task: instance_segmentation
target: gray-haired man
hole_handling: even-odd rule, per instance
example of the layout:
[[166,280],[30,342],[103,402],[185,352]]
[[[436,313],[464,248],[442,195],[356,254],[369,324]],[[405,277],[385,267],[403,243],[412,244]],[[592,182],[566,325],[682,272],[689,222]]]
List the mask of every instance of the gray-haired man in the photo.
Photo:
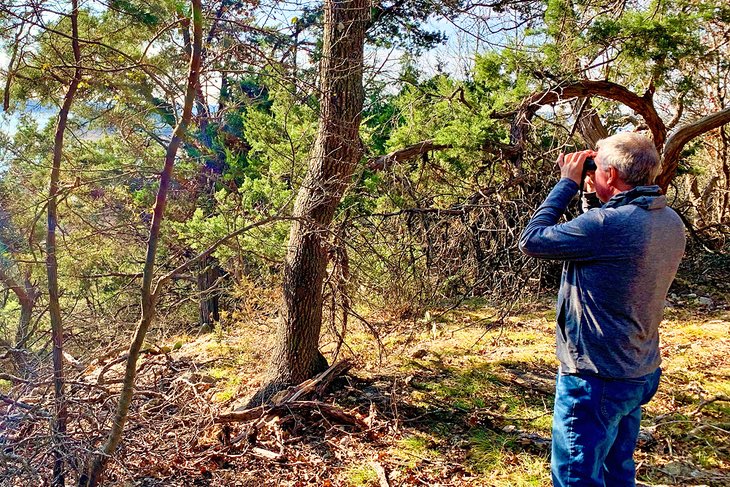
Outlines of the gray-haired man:
[[[635,486],[634,451],[640,426],[641,408],[655,394],[661,374],[658,329],[667,292],[675,275],[685,248],[684,227],[679,217],[668,205],[658,186],[651,186],[661,167],[658,153],[649,139],[635,133],[621,133],[598,142],[596,151],[589,150],[558,156],[561,179],[527,225],[520,239],[520,250],[531,256],[565,261],[557,306],[557,354],[560,364],[557,382],[553,424],[552,477],[555,486]],[[589,179],[602,205],[566,223],[558,224],[559,219],[578,190],[584,163],[587,157],[594,157],[597,167]]]

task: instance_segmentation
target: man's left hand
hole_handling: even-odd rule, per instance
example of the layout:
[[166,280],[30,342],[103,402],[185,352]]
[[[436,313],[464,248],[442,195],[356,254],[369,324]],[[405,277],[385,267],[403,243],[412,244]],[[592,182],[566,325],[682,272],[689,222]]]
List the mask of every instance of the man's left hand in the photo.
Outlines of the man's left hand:
[[557,163],[561,169],[561,178],[568,178],[580,185],[583,167],[586,158],[596,156],[596,151],[590,150],[585,150],[566,154],[561,153],[558,158]]

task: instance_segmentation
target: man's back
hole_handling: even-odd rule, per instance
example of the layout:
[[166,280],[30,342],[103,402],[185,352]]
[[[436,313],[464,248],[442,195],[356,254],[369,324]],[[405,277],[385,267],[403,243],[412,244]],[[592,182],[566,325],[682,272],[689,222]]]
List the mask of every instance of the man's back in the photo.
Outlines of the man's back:
[[[555,487],[634,487],[636,473],[633,455],[640,428],[641,406],[649,402],[658,389],[661,375],[658,333],[666,294],[678,268],[685,246],[684,228],[678,215],[668,207],[658,186],[647,186],[661,169],[661,159],[652,141],[637,133],[620,133],[597,142],[595,150],[588,149],[558,156],[561,178],[525,228],[520,239],[520,247],[527,255],[565,261],[558,301],[557,351],[561,366],[556,378],[551,455],[552,480]],[[604,205],[566,223],[557,223],[583,183]]]
[[[639,187],[614,197],[602,208],[592,210],[565,224],[543,227],[539,218],[525,229],[520,245],[527,254],[543,258],[565,260],[557,308],[557,353],[563,373],[585,373],[614,378],[629,378],[642,376],[656,369],[660,362],[658,346],[658,326],[662,318],[665,297],[679,265],[685,246],[684,227],[678,215],[666,205],[666,198],[658,194],[654,187]],[[554,209],[561,207],[566,196],[575,193],[574,183],[563,179],[541,207],[548,218],[555,218]]]

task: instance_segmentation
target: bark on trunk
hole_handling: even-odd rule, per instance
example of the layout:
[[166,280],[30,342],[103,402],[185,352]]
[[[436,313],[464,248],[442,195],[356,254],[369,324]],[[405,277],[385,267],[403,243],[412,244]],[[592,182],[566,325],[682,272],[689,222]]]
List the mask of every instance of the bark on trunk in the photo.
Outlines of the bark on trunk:
[[199,324],[201,328],[209,331],[213,329],[214,323],[220,321],[219,304],[220,293],[217,289],[218,280],[221,275],[221,268],[217,260],[213,257],[209,257],[201,260],[197,281],[199,294]]
[[54,393],[55,403],[55,416],[52,422],[53,451],[54,461],[52,485],[60,487],[65,485],[64,458],[67,410],[64,392],[63,349],[63,329],[59,299],[58,267],[56,252],[56,231],[58,219],[57,207],[59,192],[60,169],[63,152],[64,137],[69,112],[81,78],[81,58],[78,31],[78,0],[71,0],[72,10],[70,15],[72,30],[71,40],[75,66],[73,77],[70,82],[59,114],[55,133],[47,212],[46,261],[49,298],[49,313],[51,325]]
[[320,62],[321,96],[318,134],[310,160],[309,169],[297,196],[294,209],[294,223],[291,230],[284,272],[282,317],[277,335],[277,346],[270,367],[269,380],[251,400],[251,404],[260,404],[268,400],[272,394],[288,385],[302,382],[326,368],[326,361],[318,349],[322,321],[323,285],[328,259],[327,239],[329,226],[343,194],[362,155],[359,132],[364,96],[362,82],[364,37],[369,16],[369,3],[364,0],[327,0],[325,4],[323,56]]
[[16,336],[15,350],[13,355],[13,359],[16,365],[19,376],[25,379],[30,379],[35,375],[36,367],[34,357],[29,351],[25,349],[25,344],[29,336],[31,320],[36,298],[36,291],[31,287],[26,287],[26,293],[27,299],[21,300],[21,311]]
[[722,161],[721,166],[724,179],[724,193],[720,204],[718,221],[724,222],[730,208],[730,138],[727,127],[721,127],[720,132],[722,147]]
[[573,107],[577,110],[577,118],[575,127],[585,142],[589,147],[594,148],[599,140],[609,137],[608,132],[592,105],[590,97],[577,100]]

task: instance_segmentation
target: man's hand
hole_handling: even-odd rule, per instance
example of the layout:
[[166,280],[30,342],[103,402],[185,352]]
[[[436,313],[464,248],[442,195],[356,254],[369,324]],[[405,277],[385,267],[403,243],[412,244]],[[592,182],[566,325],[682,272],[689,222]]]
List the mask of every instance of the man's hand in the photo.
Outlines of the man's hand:
[[560,168],[562,178],[568,178],[580,185],[581,183],[582,170],[584,165],[585,159],[589,157],[595,157],[597,153],[591,149],[567,154],[561,153],[556,161]]

